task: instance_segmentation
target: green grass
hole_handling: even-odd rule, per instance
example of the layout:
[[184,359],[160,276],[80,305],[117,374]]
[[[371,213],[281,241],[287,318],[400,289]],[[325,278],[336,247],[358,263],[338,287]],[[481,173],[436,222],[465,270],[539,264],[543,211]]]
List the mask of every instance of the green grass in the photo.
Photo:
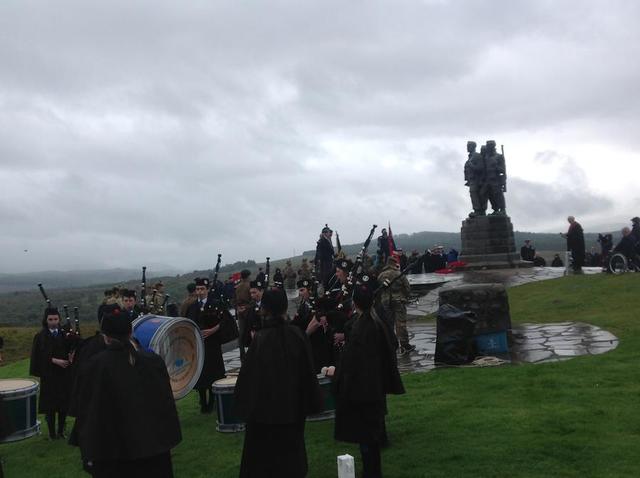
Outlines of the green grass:
[[[640,462],[634,458],[640,448],[640,372],[637,367],[640,362],[640,273],[621,276],[573,276],[509,289],[512,321],[542,323],[577,320],[601,326],[621,338],[619,347],[608,354],[581,357],[561,362],[477,369],[453,368],[403,376],[408,394],[389,399],[388,429],[392,446],[383,452],[383,466],[386,477],[631,477],[640,476]],[[225,435],[215,432],[215,416],[200,416],[195,393],[178,402],[184,438],[173,454],[177,477],[236,477],[238,473],[243,434]],[[59,442],[48,442],[42,436],[0,446],[7,477],[82,477],[78,450]],[[360,462],[356,446],[334,442],[332,422],[307,424],[306,438],[311,478],[336,477],[335,455],[349,452]],[[0,377],[27,377],[27,362],[21,361],[0,368]]]

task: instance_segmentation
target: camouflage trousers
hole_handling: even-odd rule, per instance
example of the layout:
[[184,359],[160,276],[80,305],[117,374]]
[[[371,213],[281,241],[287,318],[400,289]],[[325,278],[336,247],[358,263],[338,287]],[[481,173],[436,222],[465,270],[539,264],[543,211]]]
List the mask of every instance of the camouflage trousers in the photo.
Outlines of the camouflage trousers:
[[383,305],[386,315],[394,326],[396,335],[401,347],[409,344],[409,340],[407,328],[407,312],[406,303],[402,301],[393,300],[389,303],[387,300]]

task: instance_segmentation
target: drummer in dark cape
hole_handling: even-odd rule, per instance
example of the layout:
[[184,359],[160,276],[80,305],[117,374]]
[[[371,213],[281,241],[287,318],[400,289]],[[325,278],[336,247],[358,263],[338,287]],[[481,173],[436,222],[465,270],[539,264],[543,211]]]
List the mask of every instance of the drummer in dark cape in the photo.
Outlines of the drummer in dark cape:
[[[42,330],[34,336],[31,353],[30,374],[40,378],[40,394],[38,402],[38,413],[45,413],[50,439],[64,438],[64,429],[70,395],[71,383],[69,348],[60,324],[60,315],[57,308],[47,307],[44,312],[42,323]],[[58,419],[56,429],[56,414]]]
[[77,410],[76,418],[77,441],[73,443],[80,447],[85,468],[93,477],[136,477],[151,476],[160,478],[173,477],[171,451],[181,440],[180,426],[167,370],[164,361],[156,354],[135,349],[131,342],[131,324],[117,304],[105,307],[101,327],[107,348],[93,357],[78,373],[74,406]]
[[141,311],[140,307],[136,304],[137,296],[136,291],[127,289],[120,294],[122,295],[123,309],[122,309],[125,316],[132,322],[140,315]]
[[212,413],[214,405],[214,397],[212,386],[214,381],[225,377],[225,368],[222,354],[221,345],[216,335],[220,328],[219,318],[214,304],[208,301],[209,280],[205,278],[195,278],[197,300],[187,310],[187,317],[195,322],[200,329],[204,342],[205,353],[202,371],[199,379],[195,386],[199,393],[201,413]]
[[312,284],[310,280],[306,279],[302,279],[297,282],[300,300],[296,314],[290,324],[296,326],[309,338],[311,346],[315,372],[319,373],[322,367],[334,365],[333,358],[333,333],[327,322],[327,316],[328,310],[324,307],[318,307],[314,310],[311,301],[311,292]]
[[286,324],[287,298],[285,292],[279,288],[265,291],[261,301],[262,327],[255,335],[240,371],[235,388],[236,411],[245,420],[246,428],[240,473],[240,477],[275,477],[300,478],[306,476],[308,468],[304,437],[305,417],[321,410],[322,404],[317,377],[314,371],[309,343],[299,329]]
[[372,311],[374,299],[374,287],[367,283],[358,283],[355,287],[353,298],[356,313],[340,360],[335,370],[329,368],[328,375],[334,374],[334,387],[336,400],[335,435],[336,440],[359,444],[362,457],[364,478],[377,478],[382,476],[380,448],[385,439],[386,394],[404,394],[404,388],[398,371],[395,351],[388,327]]

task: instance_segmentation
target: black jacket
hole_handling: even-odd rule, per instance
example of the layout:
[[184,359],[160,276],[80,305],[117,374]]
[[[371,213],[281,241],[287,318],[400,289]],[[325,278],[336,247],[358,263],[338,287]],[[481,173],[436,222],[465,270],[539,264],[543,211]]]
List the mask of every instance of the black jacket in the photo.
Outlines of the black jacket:
[[61,329],[55,337],[47,328],[43,328],[39,333],[34,336],[31,353],[30,374],[34,376],[40,377],[40,393],[38,407],[40,413],[59,411],[66,413],[71,393],[71,369],[61,367],[52,363],[51,358],[69,360],[69,350]]

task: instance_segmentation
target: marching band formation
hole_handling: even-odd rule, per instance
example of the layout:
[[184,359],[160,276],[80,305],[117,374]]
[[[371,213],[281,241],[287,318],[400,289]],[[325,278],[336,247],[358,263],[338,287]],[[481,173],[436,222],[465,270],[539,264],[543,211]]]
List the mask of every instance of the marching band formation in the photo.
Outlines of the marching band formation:
[[397,367],[397,354],[412,350],[406,328],[406,304],[410,293],[406,273],[416,264],[410,263],[400,270],[400,260],[388,249],[377,251],[385,260],[376,270],[367,260],[367,250],[375,232],[375,224],[354,260],[347,258],[338,244],[337,254],[332,243],[333,231],[325,225],[317,245],[313,268],[303,261],[296,284],[299,296],[296,312],[291,318],[285,285],[293,285],[290,262],[283,273],[278,268],[272,280],[269,260],[253,281],[249,270],[243,270],[231,294],[218,279],[221,258],[219,254],[213,277],[195,279],[181,308],[170,308],[162,283],[156,283],[148,295],[144,266],[139,302],[135,290],[108,290],[98,312],[100,331],[88,338],[81,338],[77,308],[72,322],[65,305],[63,314],[54,306],[40,283],[39,287],[47,303],[40,332],[34,337],[31,358],[31,374],[40,378],[39,412],[45,414],[50,439],[66,438],[65,423],[67,414],[76,418],[68,441],[80,448],[84,469],[93,476],[173,476],[170,450],[182,439],[165,360],[143,348],[132,334],[132,322],[148,314],[185,316],[198,326],[204,347],[204,363],[194,388],[198,391],[201,413],[212,413],[216,400],[213,384],[227,375],[222,355],[222,345],[238,340],[241,362],[234,393],[235,410],[246,425],[240,473],[242,477],[305,477],[308,471],[304,438],[305,417],[321,411],[322,395],[317,377],[330,377],[335,401],[335,439],[360,444],[364,477],[382,477],[380,449],[388,444],[385,423],[386,395],[405,393]]

